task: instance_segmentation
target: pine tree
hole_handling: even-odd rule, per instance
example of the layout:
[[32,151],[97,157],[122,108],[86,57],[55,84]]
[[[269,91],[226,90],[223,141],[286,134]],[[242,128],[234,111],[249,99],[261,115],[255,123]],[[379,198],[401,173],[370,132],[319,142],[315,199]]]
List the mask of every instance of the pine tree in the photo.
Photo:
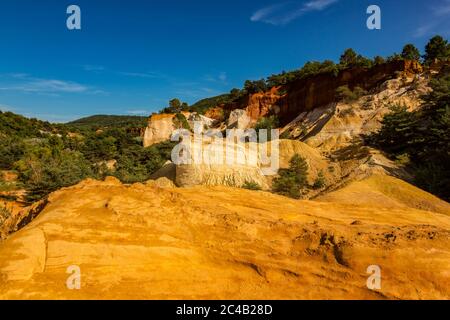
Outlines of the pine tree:
[[294,198],[300,198],[301,194],[301,190],[308,186],[308,165],[305,159],[297,154],[290,160],[290,165],[288,169],[283,169],[279,171],[279,177],[274,180],[273,185],[273,189],[276,193]]

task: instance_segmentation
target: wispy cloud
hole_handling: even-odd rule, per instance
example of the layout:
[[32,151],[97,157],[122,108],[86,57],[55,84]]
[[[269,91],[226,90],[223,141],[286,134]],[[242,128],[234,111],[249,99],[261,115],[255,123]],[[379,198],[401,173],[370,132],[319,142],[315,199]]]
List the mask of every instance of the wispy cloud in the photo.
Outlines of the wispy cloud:
[[[414,37],[419,38],[427,36],[431,36],[432,34],[439,33],[445,35],[450,33],[449,17],[450,15],[450,0],[442,0],[438,5],[430,6],[430,12],[427,17],[427,22],[422,24],[416,29],[414,33]],[[432,17],[430,19],[430,13]]]
[[147,110],[129,110],[128,109],[127,114],[137,116],[147,116],[152,113],[150,112],[152,111]]
[[443,0],[443,2],[437,6],[436,5],[433,9],[434,14],[438,16],[444,16],[450,14],[450,0]]
[[198,88],[194,88],[196,89],[190,88],[181,88],[176,90],[175,93],[176,94],[185,98],[188,98],[199,99],[207,97],[207,96],[216,95],[220,93],[220,91],[211,88],[205,87],[202,87]]
[[311,0],[302,3],[294,2],[287,2],[279,4],[276,4],[262,8],[253,13],[253,14],[250,18],[251,21],[256,22],[262,22],[274,25],[285,25],[291,22],[305,14],[309,12],[316,11],[322,11],[340,0]]
[[122,71],[112,70],[106,67],[98,65],[83,65],[82,67],[84,71],[88,72],[97,73],[106,73],[111,74],[128,77],[141,78],[155,79],[159,78],[164,79],[168,78],[168,76],[159,72],[150,72],[152,71],[146,72],[124,71]]
[[163,76],[159,74],[152,72],[145,73],[135,72],[116,72],[119,74],[124,76],[142,78],[159,78]]
[[227,78],[228,80],[227,73],[225,72],[221,72],[217,75],[211,75],[209,74],[204,77],[204,80],[210,82],[215,83],[219,83],[225,85],[227,84]]
[[19,91],[31,93],[75,93],[86,92],[89,88],[78,83],[60,80],[50,79],[28,79],[25,83],[5,85],[1,86],[0,90],[5,91]]
[[24,73],[14,73],[10,74],[5,74],[1,75],[2,80],[0,82],[0,91],[14,91],[33,94],[40,94],[52,96],[57,96],[60,94],[74,94],[78,93],[101,94],[107,94],[105,91],[97,89],[81,84],[77,82],[57,79],[47,79],[34,77]]

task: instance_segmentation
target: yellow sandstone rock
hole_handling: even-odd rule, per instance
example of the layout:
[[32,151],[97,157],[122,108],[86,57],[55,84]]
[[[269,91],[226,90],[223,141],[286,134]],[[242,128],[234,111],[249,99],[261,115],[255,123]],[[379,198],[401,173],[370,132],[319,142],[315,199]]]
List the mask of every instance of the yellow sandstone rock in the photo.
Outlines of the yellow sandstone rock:
[[[126,186],[111,178],[104,182],[89,180],[51,195],[47,206],[33,222],[0,244],[0,299],[273,299],[448,299],[450,295],[450,217],[445,214],[399,206],[382,201],[377,206],[334,202],[296,201],[268,193],[223,187],[197,187],[181,189],[163,189],[141,184]],[[367,289],[367,267],[378,264],[382,273],[382,290],[374,291]],[[66,272],[70,266],[79,266],[81,273],[81,290],[69,290],[66,283],[69,276]]]

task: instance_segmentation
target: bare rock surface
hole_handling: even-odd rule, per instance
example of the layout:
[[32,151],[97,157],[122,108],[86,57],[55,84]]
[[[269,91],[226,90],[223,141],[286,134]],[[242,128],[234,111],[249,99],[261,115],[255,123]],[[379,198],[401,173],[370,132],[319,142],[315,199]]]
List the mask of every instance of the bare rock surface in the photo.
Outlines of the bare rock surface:
[[[47,205],[35,220],[0,244],[0,299],[327,299],[450,299],[450,247],[450,216],[439,213],[397,206],[382,200],[378,206],[337,202],[298,201],[267,193],[224,187],[199,187],[180,189],[163,189],[141,184],[124,186],[113,177],[103,182],[87,180],[71,188],[63,189],[52,194]],[[372,291],[367,288],[367,267],[378,264],[382,272],[382,290]],[[81,290],[69,290],[66,285],[68,267],[76,265],[81,269]]]

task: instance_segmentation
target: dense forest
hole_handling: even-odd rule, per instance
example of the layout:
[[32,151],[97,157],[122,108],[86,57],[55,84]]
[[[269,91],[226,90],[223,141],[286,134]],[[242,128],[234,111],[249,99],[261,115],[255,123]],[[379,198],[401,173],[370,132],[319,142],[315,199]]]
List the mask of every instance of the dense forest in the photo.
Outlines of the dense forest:
[[[100,179],[106,176],[115,176],[124,182],[130,183],[148,180],[151,174],[161,167],[170,157],[170,153],[173,147],[171,143],[164,143],[143,149],[141,136],[130,133],[129,128],[137,124],[144,128],[141,118],[137,119],[126,117],[96,117],[67,124],[52,124],[34,119],[28,119],[10,112],[1,112],[0,117],[0,170],[13,170],[18,173],[17,188],[24,188],[28,191],[27,200],[31,202],[37,200],[62,187],[73,185],[86,178],[90,177]],[[0,181],[0,190],[8,190],[8,183]],[[114,168],[108,166],[108,162],[114,163]],[[119,120],[115,123],[112,119]]]

